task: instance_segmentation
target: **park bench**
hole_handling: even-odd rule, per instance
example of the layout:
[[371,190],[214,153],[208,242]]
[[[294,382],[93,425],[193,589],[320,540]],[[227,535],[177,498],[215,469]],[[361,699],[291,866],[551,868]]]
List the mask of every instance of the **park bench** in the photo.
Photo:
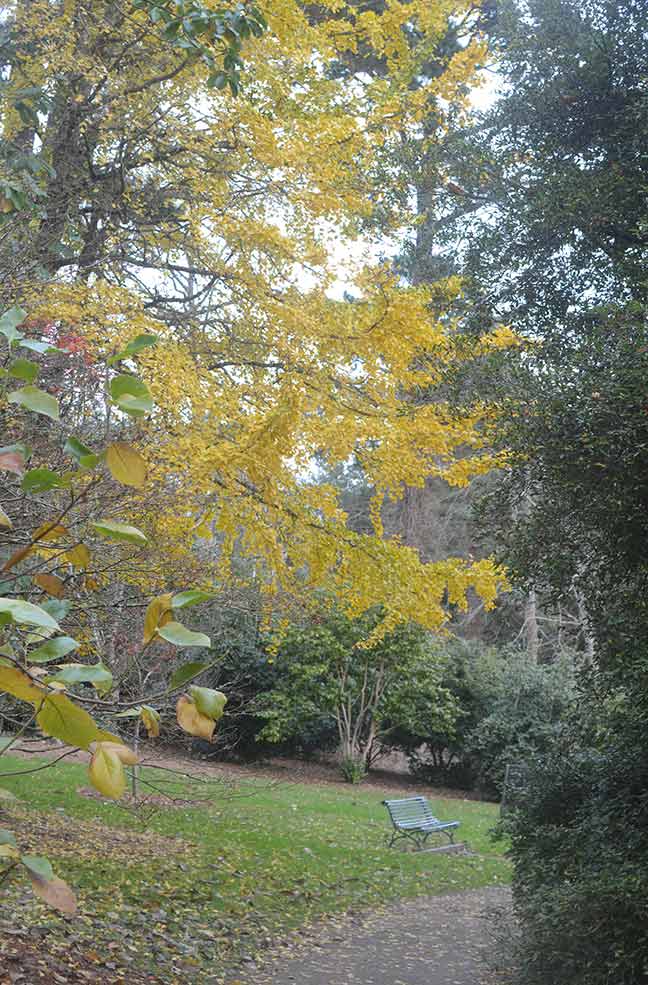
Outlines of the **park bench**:
[[440,833],[446,835],[449,839],[450,845],[454,845],[453,831],[459,826],[459,821],[442,822],[434,816],[430,805],[425,797],[421,796],[382,801],[388,810],[394,829],[389,842],[391,848],[399,839],[405,839],[413,842],[418,850],[423,849],[430,835]]

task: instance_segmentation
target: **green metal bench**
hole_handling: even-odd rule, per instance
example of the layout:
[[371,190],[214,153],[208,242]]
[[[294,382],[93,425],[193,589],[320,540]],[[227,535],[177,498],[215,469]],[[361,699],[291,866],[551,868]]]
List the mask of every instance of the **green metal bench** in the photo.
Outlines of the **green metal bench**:
[[393,846],[397,841],[403,839],[411,841],[415,844],[417,850],[422,850],[431,834],[441,833],[447,836],[451,845],[454,845],[453,831],[459,826],[460,821],[453,821],[443,822],[434,816],[430,804],[424,796],[413,797],[393,800],[386,800],[381,802],[387,807],[394,829],[389,842],[389,847]]

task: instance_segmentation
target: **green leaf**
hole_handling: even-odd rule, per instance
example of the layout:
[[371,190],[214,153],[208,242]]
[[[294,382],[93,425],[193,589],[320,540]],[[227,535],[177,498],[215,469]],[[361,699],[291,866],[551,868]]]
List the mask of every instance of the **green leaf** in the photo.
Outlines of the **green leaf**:
[[6,845],[17,846],[17,843],[14,834],[10,831],[6,829],[0,829],[0,845]]
[[71,436],[66,441],[62,451],[80,463],[82,458],[93,455],[92,450],[75,437]]
[[62,349],[47,342],[33,339],[24,338],[20,342],[19,348],[25,348],[38,354],[53,353],[66,353],[66,350]]
[[174,690],[183,686],[187,681],[192,679],[207,668],[209,665],[203,662],[195,662],[189,662],[176,669],[169,680],[168,690]]
[[172,608],[177,609],[196,605],[214,598],[214,595],[200,590],[187,590],[172,597],[171,604]]
[[68,636],[60,636],[52,639],[27,654],[28,661],[32,663],[45,663],[56,659],[60,659],[79,646],[79,642]]
[[56,620],[60,621],[68,615],[71,607],[71,601],[63,599],[62,600],[51,598],[41,603],[41,607]]
[[32,383],[38,375],[39,371],[39,366],[29,359],[17,358],[8,368],[8,373],[12,376],[28,383]]
[[150,412],[153,408],[153,403],[149,390],[143,382],[135,377],[129,375],[121,374],[112,380],[110,386],[110,392],[113,402],[126,413],[136,416],[140,416]]
[[58,623],[54,620],[50,614],[41,607],[19,599],[0,598],[0,613],[8,614],[15,623],[32,625],[54,630],[59,629]]
[[0,319],[0,331],[11,343],[23,337],[21,333],[17,331],[17,326],[23,322],[27,315],[26,311],[16,306],[3,313]]
[[189,689],[191,696],[198,711],[203,714],[216,721],[223,717],[225,706],[228,700],[226,696],[223,692],[209,688],[195,685],[191,685]]
[[171,621],[157,630],[159,636],[176,646],[181,647],[208,647],[212,644],[210,638],[204,634],[191,631],[180,623]]
[[114,540],[124,541],[140,545],[147,544],[147,537],[139,530],[132,526],[114,521],[102,520],[91,524],[100,534]]
[[55,878],[53,870],[49,860],[43,857],[27,855],[23,855],[21,861],[30,872],[44,880],[49,881]]
[[66,684],[89,683],[93,684],[99,692],[105,693],[111,689],[113,681],[113,675],[102,662],[95,665],[86,665],[73,663],[61,665],[56,674],[47,678],[48,682],[55,681]]
[[122,360],[133,356],[143,349],[149,347],[156,345],[158,340],[158,336],[154,334],[142,334],[130,341],[125,348],[107,360],[108,365],[113,365]]
[[48,393],[33,386],[27,386],[19,390],[13,391],[6,396],[9,403],[19,404],[27,409],[43,415],[55,420],[59,419],[58,401]]
[[142,706],[138,706],[121,712],[116,713],[114,717],[119,718],[139,718],[141,713]]
[[56,473],[46,468],[38,468],[29,471],[25,474],[22,480],[21,487],[25,493],[39,493],[64,486],[68,485],[68,482]]

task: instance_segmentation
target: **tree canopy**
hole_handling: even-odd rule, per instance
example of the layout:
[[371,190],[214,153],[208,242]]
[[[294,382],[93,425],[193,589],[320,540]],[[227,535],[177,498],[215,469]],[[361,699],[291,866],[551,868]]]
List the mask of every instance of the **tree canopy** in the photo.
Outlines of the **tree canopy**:
[[[482,400],[452,412],[443,401],[424,406],[402,399],[406,390],[434,386],[456,355],[444,310],[460,288],[452,278],[426,287],[406,288],[381,264],[358,271],[351,299],[335,299],[335,240],[347,242],[377,210],[393,229],[404,219],[392,196],[399,174],[384,175],[390,149],[419,125],[430,106],[465,103],[465,84],[482,56],[483,45],[473,38],[425,74],[450,20],[463,12],[456,4],[399,3],[360,10],[335,2],[310,9],[286,0],[266,10],[268,29],[246,39],[241,95],[235,100],[210,82],[209,67],[189,49],[162,45],[146,11],[94,2],[63,7],[45,1],[16,4],[8,29],[5,131],[6,160],[27,159],[5,211],[1,245],[5,294],[20,298],[33,320],[55,339],[72,335],[87,347],[89,361],[110,357],[134,337],[155,334],[159,343],[139,358],[156,410],[145,407],[133,435],[149,464],[150,488],[139,521],[168,563],[194,571],[197,547],[203,575],[227,580],[233,550],[253,560],[270,594],[326,583],[356,613],[385,598],[388,623],[414,617],[436,627],[444,620],[443,594],[459,604],[471,585],[492,605],[500,575],[490,562],[448,561],[423,567],[415,552],[380,536],[379,506],[374,509],[376,537],[350,531],[334,489],[308,482],[315,454],[333,465],[358,455],[379,501],[434,473],[460,484],[492,466],[483,432],[492,414]],[[118,412],[108,418],[99,390],[80,412],[76,393],[66,398],[90,430],[108,425],[116,436],[125,426]],[[362,50],[376,54],[381,71],[336,73],[331,67]],[[497,327],[475,344],[477,354],[511,344],[511,332]],[[139,582],[156,590],[161,574],[154,569]],[[36,108],[32,116],[20,110],[25,98]],[[456,460],[459,447],[474,453]]]

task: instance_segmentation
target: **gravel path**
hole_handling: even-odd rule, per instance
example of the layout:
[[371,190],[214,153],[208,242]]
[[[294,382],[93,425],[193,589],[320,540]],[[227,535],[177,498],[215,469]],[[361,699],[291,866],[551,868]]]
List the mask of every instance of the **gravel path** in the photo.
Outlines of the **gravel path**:
[[228,979],[229,985],[354,985],[480,985],[490,979],[486,959],[491,946],[492,921],[510,899],[508,890],[502,887],[489,888],[444,896],[418,898],[397,904],[383,911],[349,919],[342,925],[327,925],[304,944],[270,953],[262,967],[250,964]]

